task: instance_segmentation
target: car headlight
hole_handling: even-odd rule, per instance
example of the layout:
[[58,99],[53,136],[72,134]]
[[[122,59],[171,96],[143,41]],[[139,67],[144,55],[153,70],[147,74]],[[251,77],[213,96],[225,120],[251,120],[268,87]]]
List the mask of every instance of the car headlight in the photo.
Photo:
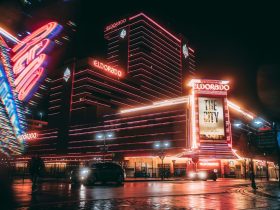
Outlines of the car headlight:
[[198,174],[199,178],[203,179],[206,178],[206,172],[199,172]]
[[81,178],[83,178],[87,176],[89,174],[90,170],[86,168],[85,168],[81,170],[80,173]]
[[190,178],[194,178],[195,177],[195,173],[194,172],[190,172],[189,175]]

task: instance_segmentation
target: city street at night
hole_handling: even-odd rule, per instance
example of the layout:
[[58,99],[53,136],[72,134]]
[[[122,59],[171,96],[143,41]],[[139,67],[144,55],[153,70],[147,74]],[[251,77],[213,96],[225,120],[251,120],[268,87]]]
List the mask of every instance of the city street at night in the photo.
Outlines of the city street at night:
[[31,195],[31,184],[29,180],[25,180],[24,184],[21,180],[15,181],[14,187],[18,208],[20,210],[68,209],[71,210],[77,209],[81,210],[86,209],[93,209],[97,210],[106,209],[280,209],[280,191],[276,188],[276,183],[272,182],[257,182],[258,188],[255,194],[251,189],[249,180],[225,179],[220,179],[215,182],[211,181],[149,181],[127,182],[122,186],[107,185],[83,186],[72,186],[67,183],[57,181],[45,182],[41,184],[37,193]]
[[47,0],[0,0],[0,210],[128,210],[247,209],[280,209],[280,108],[279,7],[268,1],[259,2],[251,1],[239,2],[143,0],[139,1]]

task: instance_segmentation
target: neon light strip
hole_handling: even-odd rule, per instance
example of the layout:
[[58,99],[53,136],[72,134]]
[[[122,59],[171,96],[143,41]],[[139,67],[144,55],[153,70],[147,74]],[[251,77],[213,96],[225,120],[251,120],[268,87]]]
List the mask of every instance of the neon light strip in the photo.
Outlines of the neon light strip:
[[147,110],[160,107],[175,105],[177,104],[188,103],[188,101],[189,97],[181,97],[183,98],[179,98],[167,100],[156,102],[153,103],[153,105],[151,105],[140,107],[129,109],[121,110],[120,112],[121,114],[134,112],[139,111]]
[[180,43],[182,41],[179,39],[164,28],[152,19],[143,13],[140,13],[136,15],[129,18],[129,20],[132,20],[140,16],[143,16],[158,27],[172,37],[177,41]]
[[[131,34],[131,37],[136,36],[136,38],[130,40],[133,41],[137,39],[143,34],[147,36],[148,38],[153,40],[160,45],[161,45],[161,49],[163,47],[165,51],[169,51],[168,53],[173,57],[178,60],[180,59],[176,58],[177,54],[178,55],[179,50],[173,45],[172,45],[166,41],[156,35],[155,33],[148,29],[143,27],[144,26],[141,26],[131,30],[132,32],[137,29],[140,28],[144,29],[138,32],[134,32],[136,33]],[[144,36],[141,37],[144,38]],[[177,49],[177,53],[176,51]],[[156,38],[153,38],[154,37]]]
[[228,84],[229,82],[230,81],[220,80],[206,80],[202,79],[204,80],[198,79],[192,79],[188,84],[188,86],[193,87],[195,83],[204,83],[219,84]]
[[195,149],[199,146],[197,146],[196,129],[196,125],[195,112],[195,100],[194,91],[192,88],[192,93],[190,97],[191,114],[191,119],[192,139],[191,137],[192,141],[192,145],[191,148],[194,149]]
[[249,114],[247,110],[246,112],[241,109],[240,107],[228,100],[228,106],[233,109],[239,112],[243,115],[246,116],[246,117],[251,119],[252,120],[256,117],[254,117],[255,115],[251,113]]
[[188,47],[189,50],[193,53],[194,53],[194,50],[192,48]]
[[19,43],[20,41],[14,36],[5,30],[1,27],[0,28],[0,34],[4,36],[11,41],[13,41],[15,43]]

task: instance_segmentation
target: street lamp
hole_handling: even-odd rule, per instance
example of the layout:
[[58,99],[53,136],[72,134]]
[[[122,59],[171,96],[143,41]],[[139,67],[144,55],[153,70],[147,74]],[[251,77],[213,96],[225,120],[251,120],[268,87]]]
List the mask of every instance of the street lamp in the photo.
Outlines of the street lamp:
[[[253,129],[247,123],[246,125],[247,129],[243,128],[242,123],[238,121],[236,121],[232,124],[237,128],[243,130],[247,132],[248,141],[247,143],[247,147],[251,154],[251,149],[252,141],[251,135],[252,135],[251,129]],[[251,185],[254,190],[256,189],[255,177],[254,170],[253,158],[253,154],[250,155],[250,159],[249,166],[251,170]],[[259,126],[262,124],[260,120],[253,120],[252,123]],[[244,159],[245,164],[244,170],[245,168],[245,174],[244,178],[246,179],[246,159]]]
[[100,133],[97,133],[95,137],[97,141],[103,140],[103,146],[101,150],[103,151],[103,163],[105,160],[105,154],[106,154],[108,150],[108,146],[106,146],[106,140],[111,139],[114,137],[114,133],[112,132],[104,132]]
[[240,128],[242,125],[243,124],[239,121],[236,121],[233,123],[234,127]]
[[161,170],[161,180],[164,180],[164,174],[165,170],[164,165],[164,159],[166,155],[165,150],[166,149],[170,146],[170,143],[168,142],[158,142],[154,144],[154,146],[158,151],[158,155],[161,160],[162,164],[160,165],[162,165]]

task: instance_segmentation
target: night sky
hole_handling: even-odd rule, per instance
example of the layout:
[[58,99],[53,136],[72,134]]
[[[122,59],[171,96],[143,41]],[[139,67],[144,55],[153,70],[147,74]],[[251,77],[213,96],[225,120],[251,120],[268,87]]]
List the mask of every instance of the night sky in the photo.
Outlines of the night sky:
[[169,29],[175,34],[182,34],[189,39],[191,46],[196,51],[197,73],[197,78],[222,79],[230,80],[232,88],[228,97],[243,107],[260,114],[270,120],[280,120],[280,65],[280,40],[280,18],[279,7],[275,4],[265,1],[261,4],[254,1],[247,3],[235,1],[229,4],[227,0],[222,2],[206,1],[142,1],[95,1],[85,0],[81,1],[71,0],[37,0],[31,1],[31,5],[25,4],[20,1],[0,1],[0,24],[14,31],[33,30],[39,23],[51,20],[62,22],[72,20],[77,23],[77,31],[72,37],[72,41],[65,44],[63,52],[56,58],[54,66],[58,66],[65,59],[72,56],[79,57],[94,55],[105,56],[105,45],[103,37],[103,27],[123,17],[132,15],[138,12],[144,12]]

